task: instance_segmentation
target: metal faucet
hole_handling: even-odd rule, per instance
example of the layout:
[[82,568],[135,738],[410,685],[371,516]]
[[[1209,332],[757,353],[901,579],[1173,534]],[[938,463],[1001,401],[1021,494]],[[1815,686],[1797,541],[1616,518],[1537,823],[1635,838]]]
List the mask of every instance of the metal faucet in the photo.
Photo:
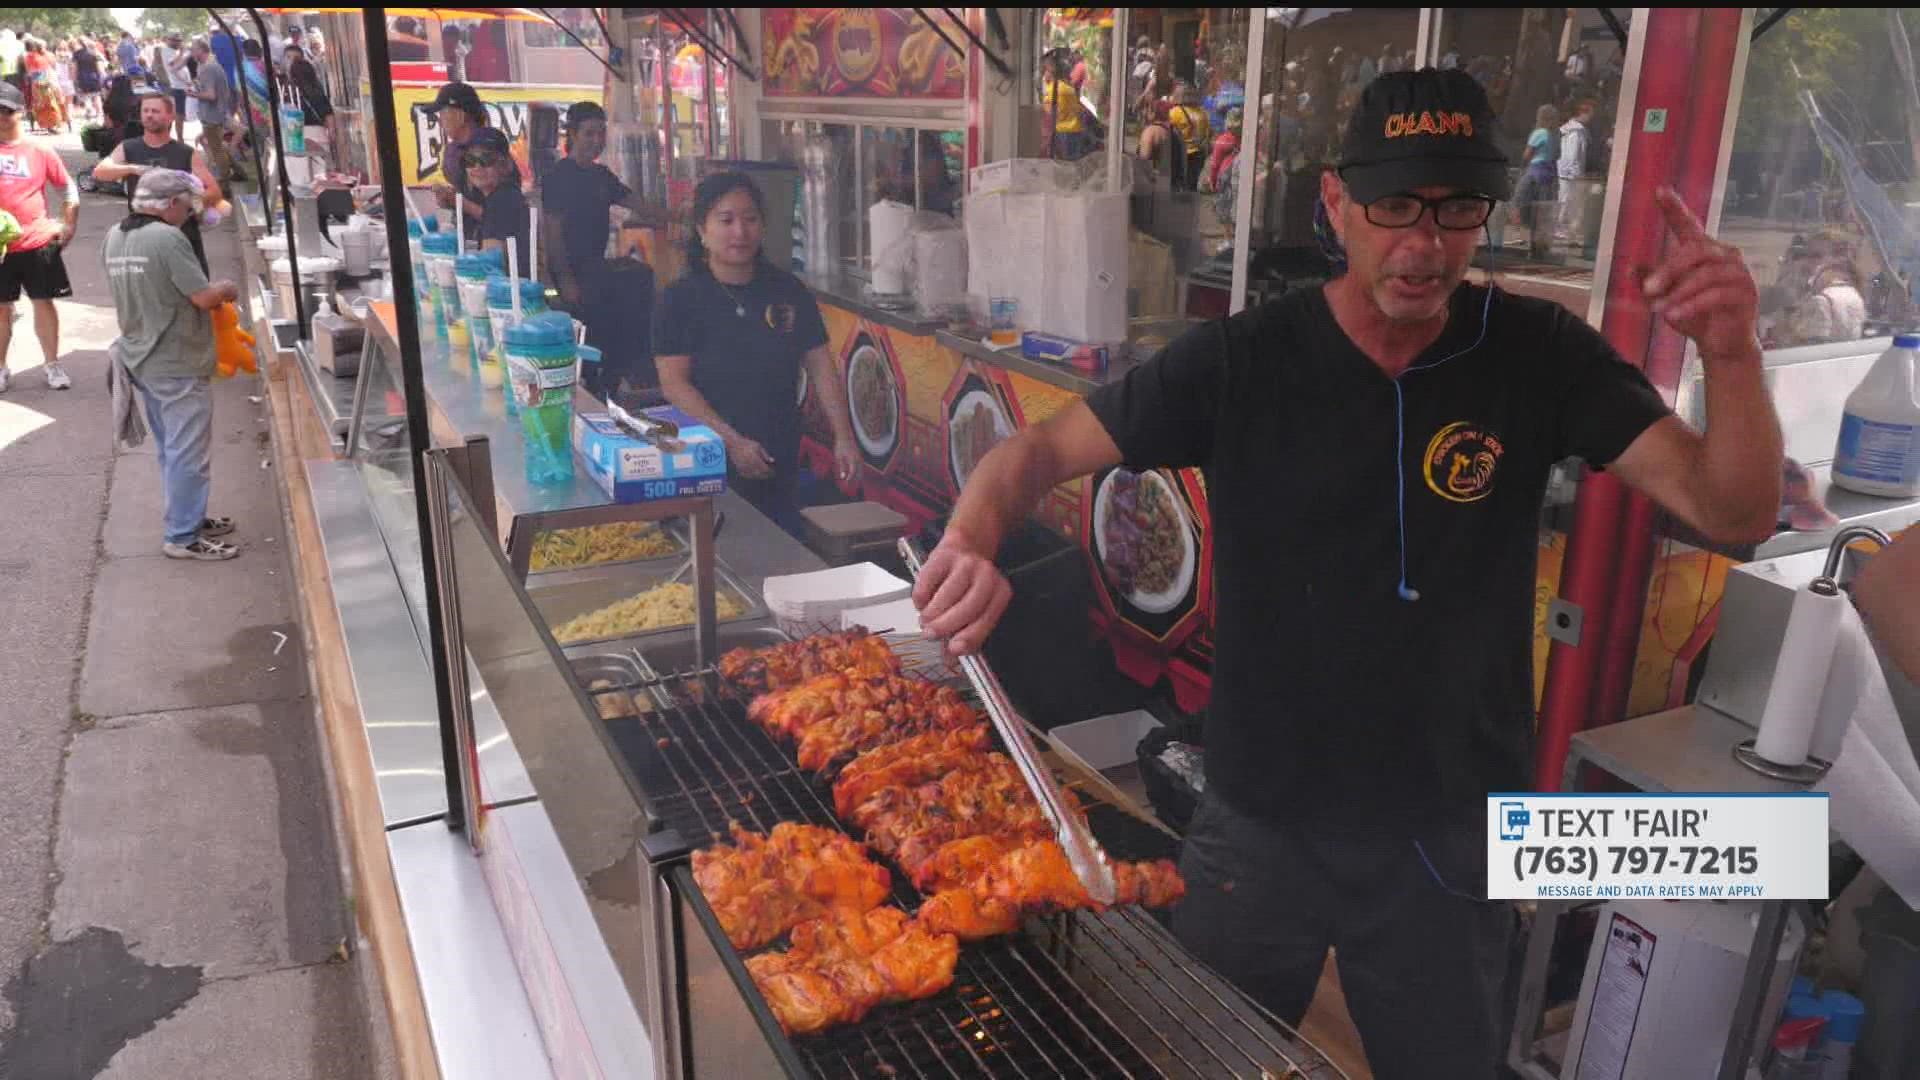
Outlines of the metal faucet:
[[1837,595],[1839,591],[1837,577],[1841,561],[1852,542],[1863,539],[1873,540],[1882,550],[1891,545],[1892,541],[1888,534],[1872,526],[1856,525],[1839,529],[1830,543],[1822,575],[1814,580],[1809,587],[1814,591],[1827,596]]

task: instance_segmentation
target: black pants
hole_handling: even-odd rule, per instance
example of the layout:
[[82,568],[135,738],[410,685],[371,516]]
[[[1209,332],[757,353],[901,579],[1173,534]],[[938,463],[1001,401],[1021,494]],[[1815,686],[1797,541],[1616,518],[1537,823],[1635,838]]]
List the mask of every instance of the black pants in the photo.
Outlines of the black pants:
[[1480,820],[1426,829],[1416,837],[1327,830],[1251,819],[1210,794],[1195,812],[1179,863],[1189,891],[1174,913],[1174,933],[1196,955],[1291,1025],[1298,1026],[1313,998],[1329,946],[1335,950],[1341,986],[1375,1076],[1382,1080],[1469,1080],[1497,1076],[1508,951],[1515,920],[1510,904],[1476,899],[1485,893],[1485,824]]
[[582,310],[576,314],[587,327],[587,343],[602,351],[602,360],[597,371],[587,373],[587,390],[602,401],[609,399],[623,379],[635,388],[658,386],[651,346],[651,319],[654,297],[654,276],[645,263],[618,261],[579,274]]

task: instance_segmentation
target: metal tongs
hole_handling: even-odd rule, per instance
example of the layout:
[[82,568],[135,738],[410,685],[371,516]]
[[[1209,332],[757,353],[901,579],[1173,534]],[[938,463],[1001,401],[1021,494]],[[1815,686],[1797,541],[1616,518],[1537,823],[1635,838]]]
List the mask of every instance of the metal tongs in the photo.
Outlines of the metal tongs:
[[641,414],[637,415],[628,412],[610,399],[606,403],[609,416],[616,424],[636,437],[669,453],[684,451],[684,444],[678,439],[679,429],[675,423]]
[[[1056,838],[1064,850],[1075,874],[1094,902],[1108,906],[1116,901],[1116,884],[1110,861],[1098,843],[1094,840],[1072,801],[1040,758],[1025,720],[1014,710],[996,676],[978,655],[960,656],[959,663],[1026,782],[1055,831]],[[900,538],[898,548],[909,571],[917,580],[925,558],[910,538]]]

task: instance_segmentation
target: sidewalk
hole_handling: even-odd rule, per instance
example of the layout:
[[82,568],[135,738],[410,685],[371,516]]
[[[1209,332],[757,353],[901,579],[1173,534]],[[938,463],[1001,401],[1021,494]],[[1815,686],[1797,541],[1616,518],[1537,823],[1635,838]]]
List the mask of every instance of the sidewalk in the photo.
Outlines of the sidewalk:
[[[152,446],[121,452],[110,443],[104,350],[118,332],[99,257],[104,233],[126,213],[121,199],[83,195],[80,232],[66,259],[76,296],[59,304],[72,391],[47,390],[25,300],[12,342],[13,389],[0,397],[0,500],[10,540],[0,566],[0,842],[0,1077],[39,1080],[190,1078],[197,1080],[358,1080],[392,1075],[383,1010],[356,946],[351,896],[346,895],[297,616],[261,388],[255,376],[215,384],[212,513],[234,516],[243,553],[230,563],[179,562],[159,555],[161,492]],[[206,240],[215,278],[239,276],[237,236],[227,224]],[[91,166],[74,135],[55,141],[71,169]]]

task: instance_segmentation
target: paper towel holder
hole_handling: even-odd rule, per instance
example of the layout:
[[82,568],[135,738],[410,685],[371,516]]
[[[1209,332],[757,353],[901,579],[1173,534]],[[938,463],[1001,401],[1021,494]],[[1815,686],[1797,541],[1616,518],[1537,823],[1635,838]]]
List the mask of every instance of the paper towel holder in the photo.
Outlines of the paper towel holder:
[[[1818,781],[1832,766],[1831,762],[1810,755],[1803,764],[1790,766],[1771,762],[1757,753],[1756,738],[1742,741],[1732,751],[1735,760],[1753,771],[1769,778],[1791,783],[1810,784]],[[1870,526],[1851,526],[1838,530],[1830,543],[1822,574],[1809,583],[1809,591],[1832,598],[1841,592],[1837,579],[1841,562],[1848,547],[1858,539],[1873,540],[1881,549],[1889,546],[1892,540],[1885,532]]]

